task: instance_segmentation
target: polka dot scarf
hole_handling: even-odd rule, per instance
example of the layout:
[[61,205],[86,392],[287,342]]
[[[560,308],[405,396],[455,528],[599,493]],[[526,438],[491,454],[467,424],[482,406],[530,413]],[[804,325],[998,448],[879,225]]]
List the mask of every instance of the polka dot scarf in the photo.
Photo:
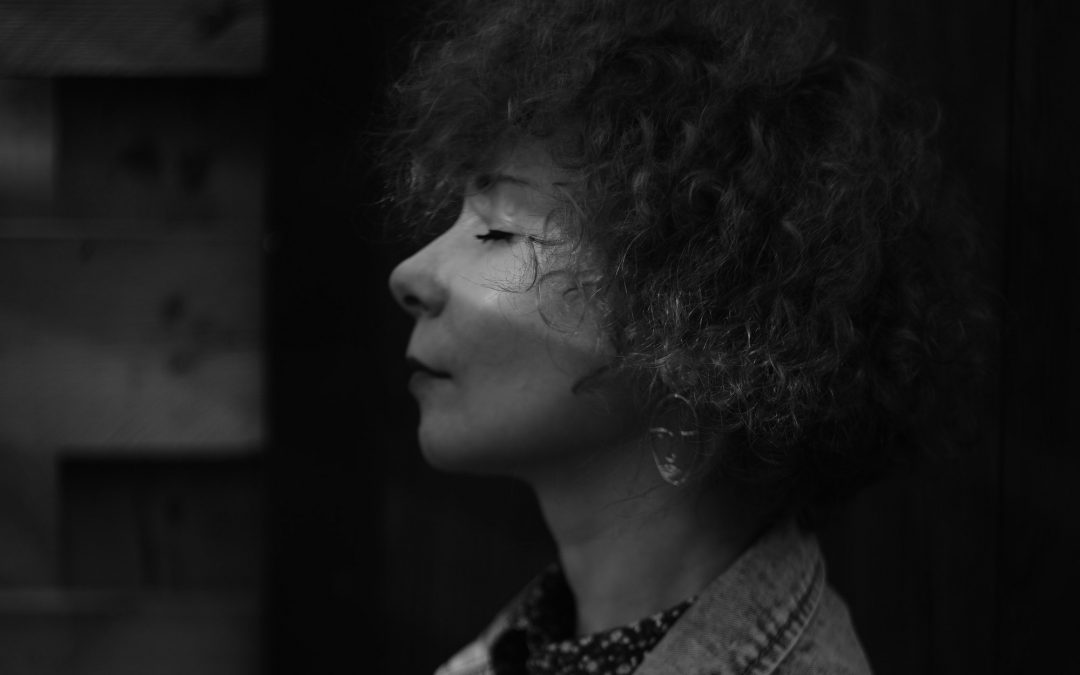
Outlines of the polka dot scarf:
[[554,566],[543,573],[525,593],[511,626],[492,647],[492,663],[498,675],[628,675],[636,669],[647,652],[653,648],[693,601],[692,597],[666,610],[624,626],[582,637],[574,637],[575,609],[572,594],[560,569]]

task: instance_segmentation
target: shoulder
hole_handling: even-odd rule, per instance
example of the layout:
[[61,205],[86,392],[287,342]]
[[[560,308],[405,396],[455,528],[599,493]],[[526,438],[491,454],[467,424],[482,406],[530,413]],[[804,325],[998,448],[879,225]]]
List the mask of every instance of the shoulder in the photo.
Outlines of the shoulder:
[[871,669],[867,658],[858,638],[845,603],[831,588],[826,587],[818,607],[803,632],[785,659],[778,663],[773,675],[870,675]]
[[816,538],[790,522],[777,525],[757,541],[738,561],[705,589],[694,604],[644,661],[636,675],[868,675],[871,671],[844,602],[825,582],[825,564]]
[[[729,569],[712,582],[644,660],[634,675],[870,675],[871,670],[844,601],[825,581],[825,565],[815,536],[800,531],[793,523],[783,523],[764,535]],[[520,599],[520,594],[476,641],[443,666],[436,675],[491,675],[491,646],[508,627],[510,610]]]

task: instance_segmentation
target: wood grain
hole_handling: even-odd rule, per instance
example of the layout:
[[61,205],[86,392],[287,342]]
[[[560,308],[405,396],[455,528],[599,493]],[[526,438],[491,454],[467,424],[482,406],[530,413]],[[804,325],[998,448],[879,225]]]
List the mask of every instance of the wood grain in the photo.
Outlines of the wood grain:
[[0,439],[7,443],[43,448],[73,446],[89,452],[94,447],[134,446],[149,452],[152,447],[257,445],[263,439],[260,274],[261,246],[240,244],[7,240],[0,248],[0,407],[6,412],[0,420]]
[[202,79],[172,80],[131,78],[116,80],[72,79],[57,84],[58,122],[62,139],[57,164],[55,216],[82,219],[88,231],[100,219],[143,221],[165,233],[173,229],[193,234],[259,237],[263,214],[264,180],[264,129],[263,86],[260,82]]
[[126,673],[181,675],[198,672],[204,675],[254,675],[259,672],[259,602],[249,593],[218,594],[124,593],[96,591],[66,592],[36,590],[0,593],[0,635],[4,635],[4,649],[0,651],[0,672],[23,675],[114,675]]
[[53,197],[57,144],[52,81],[43,80],[0,78],[0,217],[43,215],[50,213]]
[[17,76],[116,75],[166,74],[173,75],[253,75],[262,71],[265,49],[266,19],[262,0],[4,0],[0,5],[0,73]]

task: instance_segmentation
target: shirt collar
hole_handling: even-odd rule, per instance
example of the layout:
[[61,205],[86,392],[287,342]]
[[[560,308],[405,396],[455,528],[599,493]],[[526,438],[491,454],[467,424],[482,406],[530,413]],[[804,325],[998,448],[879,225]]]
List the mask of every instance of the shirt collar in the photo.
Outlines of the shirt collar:
[[553,565],[530,584],[522,595],[509,628],[493,643],[491,651],[492,661],[505,665],[495,668],[499,672],[526,672],[532,675],[611,673],[618,675],[634,671],[646,653],[653,648],[693,601],[689,598],[667,609],[626,625],[585,636],[576,636],[574,631],[575,603],[563,572],[558,565]]
[[[730,567],[706,587],[659,643],[646,656],[633,675],[769,675],[794,647],[817,610],[825,590],[824,562],[816,538],[801,531],[793,521],[784,521],[768,530]],[[511,628],[513,614],[505,609],[480,637],[439,669],[436,675],[492,675],[489,648],[501,634]],[[517,607],[522,599],[520,595],[509,607]]]

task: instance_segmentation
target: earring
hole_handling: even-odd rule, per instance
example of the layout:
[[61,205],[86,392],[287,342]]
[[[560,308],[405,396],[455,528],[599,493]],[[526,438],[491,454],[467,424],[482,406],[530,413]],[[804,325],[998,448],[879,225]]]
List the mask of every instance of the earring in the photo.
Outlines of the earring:
[[[684,417],[689,412],[688,424],[679,423],[678,428],[673,430],[665,426],[649,427],[652,456],[660,476],[672,486],[679,487],[685,484],[695,472],[701,458],[696,442],[699,435],[697,415],[688,399],[678,394],[670,394],[662,399],[657,405],[654,415],[670,418],[675,416]],[[681,415],[673,408],[680,408],[684,411]]]

